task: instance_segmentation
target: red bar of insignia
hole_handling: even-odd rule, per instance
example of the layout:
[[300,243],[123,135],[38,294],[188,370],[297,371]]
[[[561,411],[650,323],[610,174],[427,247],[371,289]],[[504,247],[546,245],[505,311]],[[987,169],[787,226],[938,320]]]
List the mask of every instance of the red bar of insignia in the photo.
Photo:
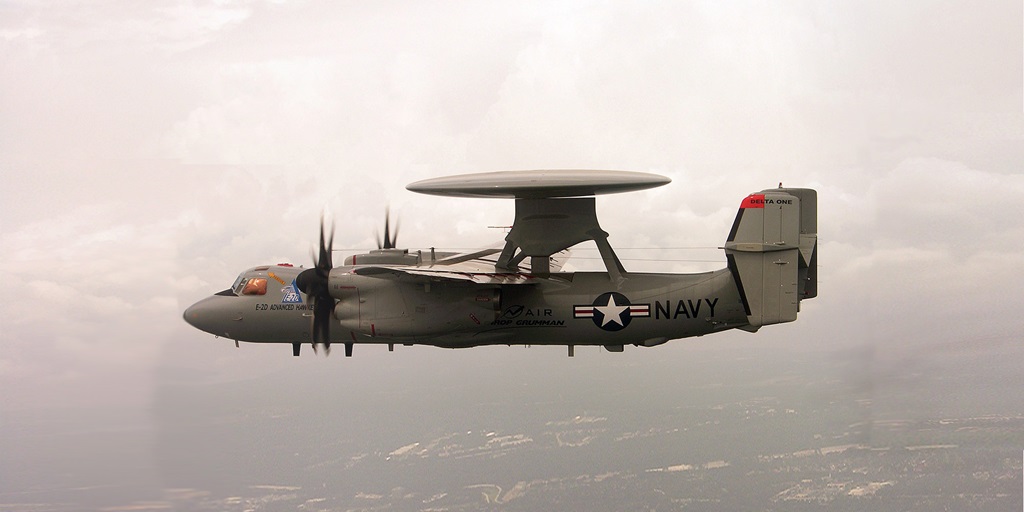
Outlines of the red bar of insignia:
[[630,308],[630,316],[635,317],[646,317],[650,316],[650,305],[631,305]]
[[751,194],[746,197],[742,202],[740,208],[765,208],[765,198],[764,194]]
[[592,318],[594,315],[594,310],[592,306],[574,306],[574,318]]

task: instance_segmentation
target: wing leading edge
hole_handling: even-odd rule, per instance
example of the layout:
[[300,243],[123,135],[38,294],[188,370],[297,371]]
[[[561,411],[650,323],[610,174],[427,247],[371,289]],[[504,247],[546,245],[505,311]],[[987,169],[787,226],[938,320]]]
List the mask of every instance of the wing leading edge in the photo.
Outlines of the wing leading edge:
[[[499,271],[496,266],[497,256],[502,250],[495,248],[490,248],[479,251],[452,256],[420,266],[392,266],[388,265],[370,266],[360,266],[351,271],[356,275],[413,282],[448,281],[469,282],[477,284],[497,284],[514,285],[535,283],[540,279],[549,279],[549,274],[533,274],[525,261],[517,272]],[[571,255],[568,249],[551,256],[551,272],[559,272]]]

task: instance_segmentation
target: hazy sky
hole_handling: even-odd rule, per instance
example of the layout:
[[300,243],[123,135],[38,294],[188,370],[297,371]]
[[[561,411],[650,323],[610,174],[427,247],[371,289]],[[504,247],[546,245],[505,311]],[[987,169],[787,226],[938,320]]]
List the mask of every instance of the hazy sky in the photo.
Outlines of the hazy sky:
[[[320,358],[292,364],[287,347],[248,345],[241,350],[183,324],[180,313],[188,304],[228,286],[240,270],[257,264],[287,261],[307,265],[321,210],[336,218],[338,247],[370,248],[388,202],[403,222],[400,243],[414,248],[484,246],[500,241],[501,232],[486,227],[512,221],[509,201],[441,199],[404,191],[410,181],[457,173],[512,169],[589,168],[647,171],[670,176],[674,183],[656,190],[599,199],[599,215],[614,247],[713,247],[722,244],[742,196],[778,183],[819,189],[820,296],[803,304],[800,321],[751,334],[735,332],[640,352],[638,359],[685,351],[684,343],[798,344],[812,350],[867,344],[884,353],[1019,340],[1024,269],[1024,137],[1022,4],[1017,0],[976,2],[397,2],[241,1],[61,2],[0,0],[0,259],[10,286],[1,301],[0,406],[147,402],[158,367],[202,368],[223,379],[295,364],[359,366]],[[629,269],[686,271],[721,266],[699,261],[625,261]],[[725,261],[720,250],[656,252],[657,258]],[[359,364],[406,355],[357,346]],[[443,366],[452,352],[427,348],[409,350]],[[644,252],[620,250],[625,258],[643,258]]]

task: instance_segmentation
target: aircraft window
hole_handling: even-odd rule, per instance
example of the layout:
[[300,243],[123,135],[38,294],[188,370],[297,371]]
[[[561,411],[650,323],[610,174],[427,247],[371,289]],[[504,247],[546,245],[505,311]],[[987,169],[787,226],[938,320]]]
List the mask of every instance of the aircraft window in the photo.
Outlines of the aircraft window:
[[242,293],[242,289],[245,284],[248,280],[242,275],[240,275],[233,284],[231,288],[237,296]]
[[242,295],[265,295],[267,288],[267,280],[264,278],[251,278],[245,285],[242,291]]

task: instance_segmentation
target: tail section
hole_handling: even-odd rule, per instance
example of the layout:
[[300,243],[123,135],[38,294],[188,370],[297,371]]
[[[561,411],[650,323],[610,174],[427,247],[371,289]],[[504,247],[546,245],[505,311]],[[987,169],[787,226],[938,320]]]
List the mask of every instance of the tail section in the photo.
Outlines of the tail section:
[[729,268],[737,284],[751,330],[755,330],[764,325],[794,321],[799,310],[799,301],[817,296],[816,267],[817,223],[816,202],[816,191],[812,189],[779,188],[765,190],[747,196],[742,202],[725,246]]

